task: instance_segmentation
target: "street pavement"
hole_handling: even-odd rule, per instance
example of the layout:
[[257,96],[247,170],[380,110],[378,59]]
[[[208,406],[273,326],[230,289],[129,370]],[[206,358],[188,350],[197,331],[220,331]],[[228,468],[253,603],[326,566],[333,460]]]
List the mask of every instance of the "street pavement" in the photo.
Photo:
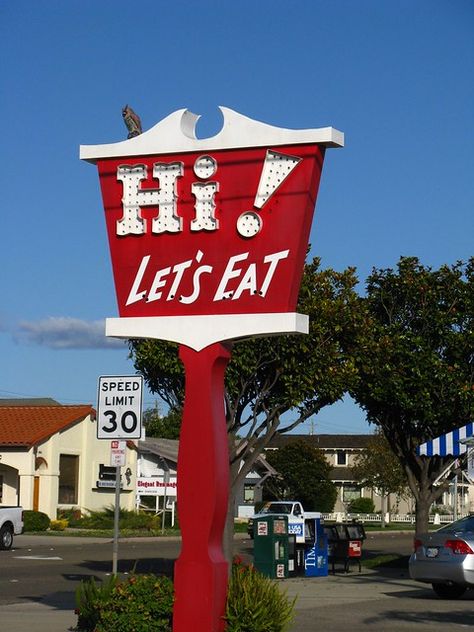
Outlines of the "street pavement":
[[[390,569],[382,572],[364,569],[359,573],[356,567],[351,567],[351,573],[337,572],[326,577],[314,578],[298,577],[280,581],[280,587],[291,597],[297,597],[294,620],[288,632],[308,632],[329,630],[333,632],[356,632],[360,630],[379,632],[413,631],[418,632],[445,632],[474,627],[474,596],[469,590],[461,600],[446,601],[436,598],[430,587],[411,581],[406,569]],[[77,619],[74,613],[74,601],[72,593],[60,593],[47,603],[23,599],[14,603],[5,603],[0,606],[0,632],[66,632],[74,629]]]

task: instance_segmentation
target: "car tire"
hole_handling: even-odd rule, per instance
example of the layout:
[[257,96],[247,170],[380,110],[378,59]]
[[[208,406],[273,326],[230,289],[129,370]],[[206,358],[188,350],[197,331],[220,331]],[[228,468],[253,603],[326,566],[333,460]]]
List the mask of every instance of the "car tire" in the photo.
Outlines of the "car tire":
[[11,548],[13,541],[13,531],[10,526],[4,525],[0,530],[0,550],[7,550]]
[[442,599],[456,599],[460,597],[464,594],[468,587],[458,584],[453,584],[433,583],[432,587],[437,596]]

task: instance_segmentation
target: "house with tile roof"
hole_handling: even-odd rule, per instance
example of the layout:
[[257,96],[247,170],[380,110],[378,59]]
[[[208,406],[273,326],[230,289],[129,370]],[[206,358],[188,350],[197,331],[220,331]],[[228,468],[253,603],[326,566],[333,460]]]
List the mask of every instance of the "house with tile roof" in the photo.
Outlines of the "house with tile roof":
[[[56,519],[58,510],[74,508],[96,510],[112,505],[115,501],[115,467],[110,467],[111,453],[110,441],[97,439],[97,433],[94,408],[90,405],[63,405],[47,399],[0,400],[0,505],[20,505],[25,509],[32,509],[44,512],[52,519]],[[133,510],[135,503],[135,478],[137,455],[134,442],[127,442],[127,475],[122,475],[121,507]]]

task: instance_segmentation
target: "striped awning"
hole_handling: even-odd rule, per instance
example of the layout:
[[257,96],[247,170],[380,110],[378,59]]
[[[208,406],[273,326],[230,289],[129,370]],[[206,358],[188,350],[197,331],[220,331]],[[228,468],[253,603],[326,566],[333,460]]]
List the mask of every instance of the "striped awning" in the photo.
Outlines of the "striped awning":
[[466,453],[468,446],[462,442],[464,440],[474,435],[474,423],[472,422],[460,428],[440,436],[420,445],[417,449],[417,455],[436,456],[458,456]]

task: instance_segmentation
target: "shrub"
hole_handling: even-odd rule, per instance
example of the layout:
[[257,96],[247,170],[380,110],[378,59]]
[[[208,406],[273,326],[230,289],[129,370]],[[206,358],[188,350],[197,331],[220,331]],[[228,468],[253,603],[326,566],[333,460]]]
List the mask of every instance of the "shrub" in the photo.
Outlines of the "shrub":
[[174,592],[171,579],[150,574],[148,575],[133,575],[127,580],[119,583],[115,578],[99,587],[93,580],[82,582],[76,594],[78,622],[77,629],[86,632],[147,632],[166,632],[171,631],[172,615]]
[[[119,514],[119,527],[121,530],[126,529],[137,529],[158,530],[161,525],[161,518],[147,512],[138,512],[120,509]],[[88,511],[88,515],[84,516],[79,523],[81,527],[93,529],[112,529],[114,526],[114,515],[115,511],[114,507],[108,507],[101,511]]]
[[68,520],[64,519],[60,519],[62,520],[51,520],[49,526],[50,530],[55,531],[64,531],[68,526]]
[[275,582],[256,571],[253,566],[243,565],[238,558],[232,566],[231,578],[229,583],[225,617],[227,623],[226,632],[285,632],[293,618],[293,612],[296,599],[291,600],[281,591]]
[[24,527],[24,531],[27,532],[34,531],[32,532],[45,531],[49,528],[50,524],[50,519],[47,514],[38,511],[30,510],[24,510],[23,513]]
[[68,526],[73,527],[77,527],[81,525],[82,517],[81,510],[78,508],[73,508],[69,509],[57,509],[57,520],[68,520]]
[[165,577],[158,577],[154,575],[133,575],[128,581],[118,585],[113,589],[110,599],[102,610],[95,632],[131,632],[167,632],[172,630],[172,613],[174,597],[174,590],[171,580]]
[[[77,632],[170,632],[172,628],[172,621],[174,594],[172,581],[165,577],[149,575],[133,575],[127,580],[120,583],[114,575],[101,584],[97,584],[93,578],[82,582],[76,592]],[[225,615],[226,632],[285,632],[292,620],[296,598],[291,600],[282,592],[274,581],[263,576],[251,566],[247,566],[236,560],[232,567],[231,579],[229,583]]]
[[373,500],[369,498],[360,497],[352,500],[349,505],[349,513],[373,513],[375,508]]
[[93,529],[112,529],[114,525],[114,512],[113,507],[111,510],[97,511],[87,510],[87,514],[82,517],[81,522],[81,527]]
[[117,578],[114,574],[108,577],[105,581],[98,585],[93,578],[85,581],[81,581],[76,591],[76,608],[75,612],[78,616],[77,630],[81,632],[90,632],[94,631],[99,619],[101,609],[107,602],[111,594],[117,583]]

